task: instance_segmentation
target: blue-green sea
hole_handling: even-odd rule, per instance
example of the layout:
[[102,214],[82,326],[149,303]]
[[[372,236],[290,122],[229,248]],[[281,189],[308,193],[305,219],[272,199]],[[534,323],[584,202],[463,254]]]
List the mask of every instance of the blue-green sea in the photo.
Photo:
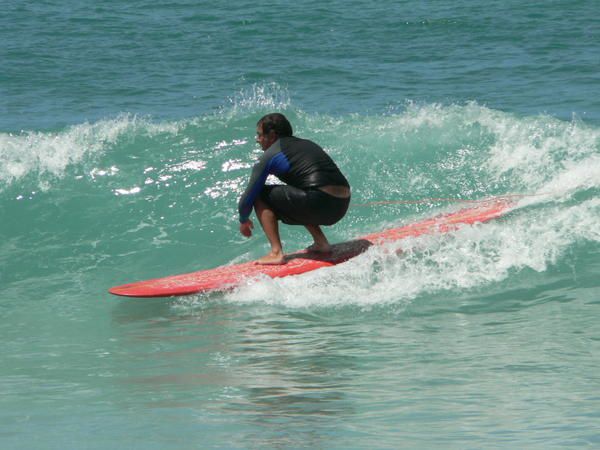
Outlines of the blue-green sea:
[[[0,449],[492,449],[600,448],[600,31],[598,0],[551,0],[543,2],[462,0],[418,1],[246,1],[3,1],[0,11]],[[249,240],[238,233],[237,202],[260,150],[254,139],[257,119],[274,110],[288,115],[297,135],[317,141],[333,157],[353,186],[352,206],[344,220],[325,230],[332,243],[469,207],[469,201],[518,194],[510,213],[494,221],[379,246],[342,265],[287,279],[251,279],[230,292],[161,299],[127,299],[107,294],[113,285],[247,261],[262,256],[270,248],[259,229]],[[298,250],[312,243],[302,227],[281,226],[285,250]]]

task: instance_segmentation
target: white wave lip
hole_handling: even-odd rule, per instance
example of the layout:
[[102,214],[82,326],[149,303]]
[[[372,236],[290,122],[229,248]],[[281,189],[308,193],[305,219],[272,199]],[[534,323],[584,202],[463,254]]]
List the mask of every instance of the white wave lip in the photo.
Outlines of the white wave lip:
[[177,123],[154,124],[145,119],[130,115],[123,115],[111,120],[105,120],[92,124],[86,123],[74,126],[60,132],[41,132],[31,131],[18,134],[6,133],[0,133],[0,188],[5,187],[22,179],[32,173],[37,174],[39,179],[39,187],[44,190],[48,188],[48,179],[62,177],[67,167],[80,163],[89,157],[98,155],[117,142],[120,137],[128,133],[143,133],[151,136],[158,133],[176,133],[185,124]]

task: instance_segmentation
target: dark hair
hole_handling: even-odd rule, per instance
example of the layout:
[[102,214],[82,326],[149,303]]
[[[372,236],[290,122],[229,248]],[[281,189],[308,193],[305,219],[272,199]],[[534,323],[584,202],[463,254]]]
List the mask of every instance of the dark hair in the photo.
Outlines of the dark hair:
[[288,120],[283,114],[279,113],[272,113],[264,116],[258,121],[257,126],[261,126],[263,134],[269,134],[272,129],[276,133],[278,137],[285,137],[292,136],[293,134],[292,126]]

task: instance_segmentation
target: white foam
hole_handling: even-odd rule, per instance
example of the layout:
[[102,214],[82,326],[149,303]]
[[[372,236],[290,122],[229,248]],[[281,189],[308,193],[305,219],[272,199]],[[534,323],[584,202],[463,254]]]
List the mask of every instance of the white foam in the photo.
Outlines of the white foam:
[[524,119],[488,110],[487,114],[482,114],[480,120],[496,137],[496,143],[491,147],[487,167],[497,180],[504,176],[508,176],[519,181],[520,185],[530,190],[534,190],[549,183],[555,183],[557,179],[569,178],[568,172],[574,169],[579,172],[580,163],[591,164],[598,170],[598,142],[600,138],[600,130],[592,128],[578,122],[564,122],[545,116]]
[[122,189],[124,188],[116,189],[114,190],[114,194],[118,196],[123,195],[131,195],[136,194],[141,192],[141,188],[137,186],[135,186],[129,189]]
[[[45,190],[50,186],[49,179],[63,176],[67,167],[80,162],[88,157],[98,155],[117,142],[120,137],[128,133],[141,133],[152,136],[159,133],[176,133],[185,124],[181,122],[155,124],[146,119],[130,115],[123,115],[114,119],[100,121],[92,124],[85,123],[70,127],[60,132],[46,132],[24,131],[18,134],[6,133],[0,133],[0,189],[13,183],[33,173],[38,176],[39,189]],[[114,171],[119,169],[110,168]]]

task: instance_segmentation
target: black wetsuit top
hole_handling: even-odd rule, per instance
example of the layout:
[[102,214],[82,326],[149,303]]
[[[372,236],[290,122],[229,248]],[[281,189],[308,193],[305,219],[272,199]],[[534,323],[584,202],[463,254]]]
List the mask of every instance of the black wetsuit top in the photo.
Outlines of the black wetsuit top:
[[301,189],[315,188],[328,185],[349,186],[348,181],[328,154],[318,145],[311,141],[290,136],[281,138],[265,151],[253,168],[249,183],[238,204],[239,218],[241,223],[246,222],[251,214],[254,203],[263,188],[268,175],[273,174],[286,184]]

